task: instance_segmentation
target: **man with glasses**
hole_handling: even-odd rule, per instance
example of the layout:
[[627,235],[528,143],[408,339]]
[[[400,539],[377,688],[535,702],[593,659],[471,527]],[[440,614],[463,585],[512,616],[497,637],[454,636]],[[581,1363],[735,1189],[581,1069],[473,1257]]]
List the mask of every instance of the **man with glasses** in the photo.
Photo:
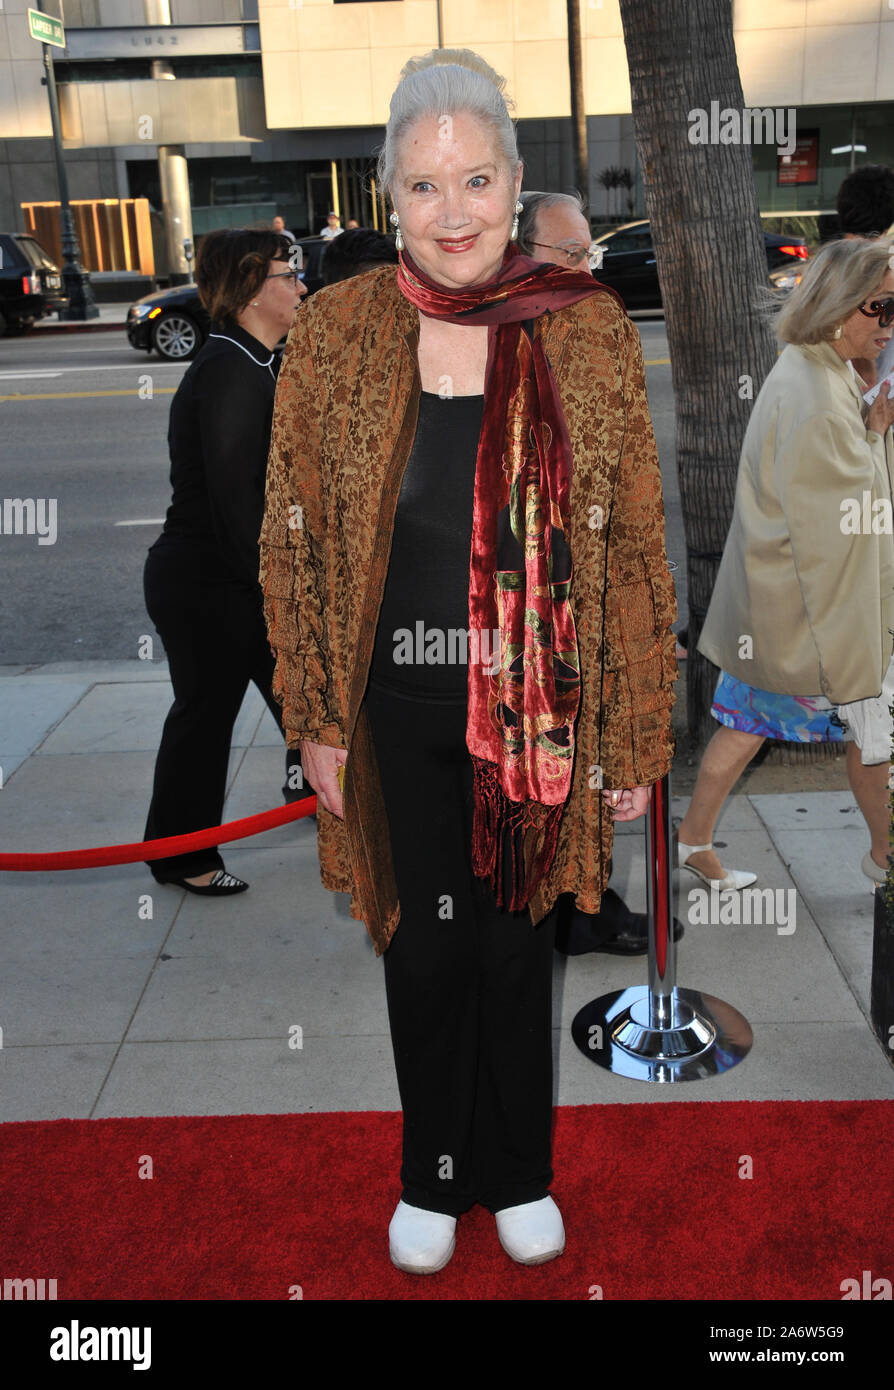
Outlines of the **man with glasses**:
[[[601,265],[602,247],[593,243],[581,199],[576,195],[527,191],[520,194],[523,211],[519,216],[518,245],[524,255],[572,269],[597,271]],[[648,949],[648,920],[645,914],[633,913],[609,886],[603,896],[599,914],[586,914],[575,908],[571,894],[559,900],[556,946],[564,955],[600,952],[622,955],[644,954]],[[679,940],[683,932],[683,926],[675,919],[674,939]]]
[[601,267],[602,247],[593,242],[581,199],[576,195],[527,191],[519,195],[524,209],[519,219],[518,244],[522,253],[536,259],[578,270],[597,270]]

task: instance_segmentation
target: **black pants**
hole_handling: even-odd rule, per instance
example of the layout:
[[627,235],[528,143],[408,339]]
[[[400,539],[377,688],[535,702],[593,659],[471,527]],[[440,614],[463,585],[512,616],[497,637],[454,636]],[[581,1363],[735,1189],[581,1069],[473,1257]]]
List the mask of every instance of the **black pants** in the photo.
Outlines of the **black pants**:
[[[281,710],[272,692],[274,660],[267,641],[260,592],[236,583],[202,583],[176,554],[152,550],[144,568],[144,592],[147,610],[164,644],[175,698],[166,719],[156,762],[152,798],[143,837],[153,840],[221,824],[233,727],[250,680],[254,682],[282,730]],[[148,862],[156,880],[196,876],[225,867],[218,848],[210,848]],[[297,749],[286,754],[287,786],[301,785],[300,760]]]
[[465,742],[466,707],[403,699],[369,686],[366,705],[384,793],[401,914],[400,923],[383,958],[389,1019],[403,1114],[402,1198],[410,1205],[457,1216],[478,1202],[492,1211],[546,1197],[551,1180],[552,1058],[551,986],[555,923],[553,913],[535,928],[528,914],[499,910],[489,889],[471,872],[472,766]]

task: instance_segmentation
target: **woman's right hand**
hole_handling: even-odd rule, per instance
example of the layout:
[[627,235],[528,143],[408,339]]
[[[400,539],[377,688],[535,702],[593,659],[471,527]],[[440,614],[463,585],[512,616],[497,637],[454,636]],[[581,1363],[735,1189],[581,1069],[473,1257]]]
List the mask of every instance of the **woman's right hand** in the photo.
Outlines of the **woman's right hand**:
[[868,414],[868,427],[883,437],[887,429],[894,424],[894,391],[890,390],[887,382],[883,382],[878,394],[870,407]]
[[338,769],[345,764],[347,757],[346,750],[302,740],[299,745],[303,773],[316,792],[319,805],[342,820],[344,815],[342,793],[338,779]]

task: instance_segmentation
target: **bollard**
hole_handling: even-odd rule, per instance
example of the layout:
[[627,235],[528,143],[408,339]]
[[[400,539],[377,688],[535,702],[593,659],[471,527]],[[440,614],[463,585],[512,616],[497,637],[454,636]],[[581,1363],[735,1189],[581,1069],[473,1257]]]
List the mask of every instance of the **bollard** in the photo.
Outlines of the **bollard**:
[[670,774],[653,786],[646,822],[646,849],[648,932],[648,985],[628,988],[598,997],[579,1011],[572,1022],[572,1037],[581,1051],[604,1069],[632,1079],[663,1083],[705,1079],[733,1068],[749,1053],[753,1040],[752,1028],[740,1012],[719,998],[676,985],[676,946],[673,939],[675,846],[671,822]]

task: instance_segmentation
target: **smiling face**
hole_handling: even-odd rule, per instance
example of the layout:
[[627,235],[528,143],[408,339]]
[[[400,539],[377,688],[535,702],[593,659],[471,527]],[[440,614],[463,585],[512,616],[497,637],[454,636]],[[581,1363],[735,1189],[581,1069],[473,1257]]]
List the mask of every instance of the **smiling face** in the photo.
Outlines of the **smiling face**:
[[484,283],[497,273],[503,261],[522,178],[521,161],[515,171],[508,169],[493,130],[467,112],[423,118],[406,128],[398,145],[392,199],[399,218],[402,237],[411,258],[430,278],[452,289]]
[[[874,361],[891,339],[894,325],[881,329],[878,317],[870,318],[858,309],[843,321],[841,338],[832,342],[835,349],[846,359],[866,359]],[[894,297],[894,269],[889,269],[881,285],[865,302],[865,308],[869,307],[870,302]]]

